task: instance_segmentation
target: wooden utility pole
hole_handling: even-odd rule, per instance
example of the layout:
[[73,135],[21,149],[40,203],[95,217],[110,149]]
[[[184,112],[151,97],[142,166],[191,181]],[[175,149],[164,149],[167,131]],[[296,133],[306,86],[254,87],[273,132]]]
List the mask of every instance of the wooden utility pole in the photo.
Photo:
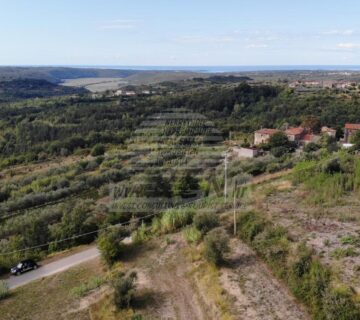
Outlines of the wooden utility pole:
[[224,199],[226,203],[227,199],[227,169],[228,161],[227,156],[228,158],[227,151],[225,154],[225,158],[224,162],[225,166],[225,170],[224,175],[225,173],[224,182]]
[[236,215],[236,183],[234,187],[233,205],[233,211],[234,227],[234,235],[235,237],[237,232]]

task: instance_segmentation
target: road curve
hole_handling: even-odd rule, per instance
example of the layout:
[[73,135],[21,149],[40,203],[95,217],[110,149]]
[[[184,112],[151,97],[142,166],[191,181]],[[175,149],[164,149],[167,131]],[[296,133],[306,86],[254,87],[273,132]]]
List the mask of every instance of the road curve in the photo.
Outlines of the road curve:
[[18,287],[22,286],[32,281],[58,273],[77,265],[100,256],[100,251],[95,247],[83,251],[50,263],[40,267],[36,270],[31,271],[23,274],[19,276],[12,276],[5,281],[8,283],[10,289],[14,289]]

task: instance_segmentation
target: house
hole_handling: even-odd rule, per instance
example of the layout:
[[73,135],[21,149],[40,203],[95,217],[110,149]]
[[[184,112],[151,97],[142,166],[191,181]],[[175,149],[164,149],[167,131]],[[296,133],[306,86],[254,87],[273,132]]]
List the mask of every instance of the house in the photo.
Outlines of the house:
[[331,88],[329,89],[333,88],[333,87],[335,83],[336,82],[329,80],[325,80],[327,81],[322,81],[322,87],[325,88]]
[[238,158],[253,158],[259,155],[259,150],[255,148],[249,148],[237,147],[233,147],[232,150],[233,154]]
[[327,134],[328,136],[333,137],[335,138],[336,136],[336,129],[330,128],[326,126],[323,126],[321,129],[321,133],[323,134]]
[[127,96],[135,96],[136,94],[136,92],[134,91],[126,91],[125,94]]
[[320,141],[321,137],[320,135],[308,134],[306,134],[301,138],[300,143],[304,145],[305,145],[309,143],[318,143]]
[[356,132],[360,130],[360,124],[358,124],[346,123],[345,126],[344,135],[344,139],[346,143],[350,142],[350,140],[351,136],[355,134]]
[[338,82],[335,87],[338,89],[346,89],[356,85],[355,83],[347,81],[342,81],[344,82]]
[[254,144],[257,145],[268,142],[269,138],[274,134],[280,131],[276,129],[271,129],[265,128],[263,129],[262,129],[255,131],[254,136]]
[[315,80],[311,81],[304,81],[303,84],[308,87],[320,87],[321,85],[320,81],[316,81]]
[[302,84],[298,81],[296,81],[289,83],[288,87],[289,86],[291,88],[296,88],[300,86]]
[[299,143],[302,138],[305,134],[306,133],[304,128],[300,127],[294,127],[290,128],[289,127],[286,131],[285,129],[285,133],[289,140],[290,141],[296,142]]

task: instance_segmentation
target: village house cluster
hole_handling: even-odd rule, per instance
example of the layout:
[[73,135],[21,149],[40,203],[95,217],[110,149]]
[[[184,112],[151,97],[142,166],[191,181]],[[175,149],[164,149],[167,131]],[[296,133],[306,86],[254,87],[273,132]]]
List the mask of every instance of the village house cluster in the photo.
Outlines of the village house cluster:
[[356,82],[350,81],[335,81],[327,80],[323,81],[311,80],[307,80],[303,81],[295,81],[288,84],[289,88],[299,88],[303,87],[312,88],[330,88],[344,90],[342,89],[347,89],[357,86]]
[[[331,128],[326,126],[322,126],[320,134],[315,134],[310,130],[306,128],[300,127],[291,127],[284,130],[269,128],[263,128],[258,130],[254,132],[254,141],[253,146],[247,148],[235,146],[232,149],[232,153],[238,158],[253,158],[258,156],[262,153],[261,149],[261,145],[267,143],[271,136],[279,132],[283,132],[287,137],[289,141],[295,142],[298,147],[302,147],[309,143],[318,143],[323,135],[327,135],[331,137],[336,138],[336,129]],[[351,138],[356,132],[360,130],[360,124],[346,123],[344,129],[344,138],[339,141],[344,148],[348,148],[352,146],[351,142]]]

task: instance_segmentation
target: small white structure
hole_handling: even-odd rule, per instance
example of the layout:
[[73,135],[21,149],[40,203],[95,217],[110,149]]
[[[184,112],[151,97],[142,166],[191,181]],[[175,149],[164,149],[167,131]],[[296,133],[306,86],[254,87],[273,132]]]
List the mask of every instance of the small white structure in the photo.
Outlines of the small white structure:
[[355,144],[347,143],[343,143],[342,146],[344,149],[349,149],[353,147],[354,145]]
[[255,148],[249,148],[237,147],[233,147],[232,152],[233,150],[233,155],[237,157],[238,158],[253,158],[259,155],[259,150]]

